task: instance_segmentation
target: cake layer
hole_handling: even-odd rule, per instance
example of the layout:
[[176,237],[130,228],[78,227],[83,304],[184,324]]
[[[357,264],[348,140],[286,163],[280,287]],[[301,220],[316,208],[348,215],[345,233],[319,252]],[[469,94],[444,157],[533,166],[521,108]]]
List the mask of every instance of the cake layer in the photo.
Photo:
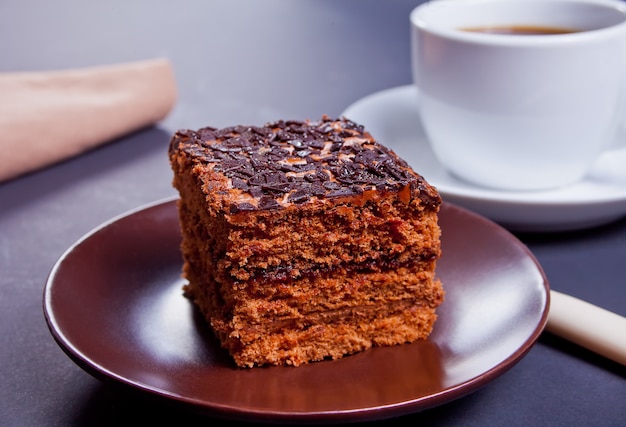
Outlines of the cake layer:
[[297,366],[306,363],[327,359],[336,359],[377,346],[402,344],[429,337],[436,319],[435,309],[415,306],[404,311],[390,314],[373,313],[369,311],[354,315],[337,318],[334,322],[319,323],[306,328],[284,328],[277,330],[259,331],[251,329],[238,334],[223,330],[217,325],[215,330],[223,345],[231,354],[238,365],[251,367],[268,364]]
[[[234,279],[242,281],[258,278],[277,280],[284,276],[293,278],[313,272],[318,272],[349,264],[383,264],[390,268],[415,259],[425,260],[438,258],[440,254],[440,231],[436,221],[436,212],[408,212],[412,208],[397,200],[381,200],[379,205],[369,204],[355,207],[348,203],[327,206],[327,210],[312,206],[298,210],[283,209],[280,216],[271,213],[258,211],[246,213],[249,219],[232,224],[226,216],[211,216],[207,210],[200,209],[204,204],[204,194],[192,184],[186,184],[186,200],[180,210],[186,226],[186,233],[213,255],[213,259],[219,260],[212,273],[221,276],[226,280]],[[178,179],[193,183],[193,175],[188,175]]]
[[228,270],[228,274],[240,280],[247,280],[260,274],[286,274],[297,277],[309,270],[331,269],[349,263],[405,262],[410,258],[433,259],[440,257],[439,230],[434,213],[408,214],[402,203],[383,200],[379,205],[354,206],[348,203],[328,207],[323,210],[313,208],[284,213],[279,224],[272,224],[272,220],[264,215],[256,215],[255,220],[259,225],[242,229],[234,226],[229,238],[229,243],[221,267]]
[[207,127],[196,131],[188,130],[178,131],[171,140],[169,152],[175,174],[183,170],[191,171],[199,177],[203,191],[209,198],[208,208],[229,214],[258,210],[273,210],[298,205],[316,204],[328,200],[347,198],[354,202],[385,191],[397,193],[406,201],[417,198],[421,206],[435,211],[441,201],[438,192],[392,151],[375,141],[363,126],[346,119],[333,120],[325,117],[319,121],[278,121],[262,127],[250,126],[236,126],[220,129]]
[[[371,274],[342,274],[337,272],[335,277],[303,283],[299,280],[291,286],[263,283],[263,290],[270,293],[264,296],[249,291],[254,285],[246,287],[213,283],[188,286],[189,295],[205,314],[222,343],[231,353],[240,366],[269,363],[290,364],[298,365],[309,357],[313,360],[338,357],[378,345],[392,345],[427,338],[436,319],[435,309],[443,301],[443,290],[439,281],[434,279],[433,273],[410,274],[402,271]],[[201,283],[202,278],[190,278],[190,283]],[[342,342],[330,350],[330,343],[334,341]],[[301,343],[298,349],[289,349],[293,343]],[[238,292],[228,291],[228,287],[237,288]],[[260,354],[272,354],[265,360]],[[348,332],[348,336],[333,335]]]
[[192,285],[187,286],[186,290],[193,299],[207,299],[211,294],[217,297],[216,306],[207,311],[226,317],[237,317],[251,323],[260,323],[283,318],[298,319],[323,310],[334,310],[364,306],[409,301],[419,301],[422,306],[437,307],[443,301],[443,292],[440,282],[435,279],[432,271],[407,273],[407,269],[401,268],[397,271],[373,273],[360,273],[354,272],[343,275],[337,271],[333,276],[321,278],[301,280],[288,284],[265,283],[261,286],[248,284],[219,283],[201,273],[188,272]]

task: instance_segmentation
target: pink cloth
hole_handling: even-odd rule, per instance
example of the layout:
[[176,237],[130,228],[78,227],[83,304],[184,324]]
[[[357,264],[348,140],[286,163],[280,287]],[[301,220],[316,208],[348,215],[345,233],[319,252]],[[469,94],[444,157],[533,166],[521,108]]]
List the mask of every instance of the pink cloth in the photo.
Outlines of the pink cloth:
[[175,104],[177,93],[174,75],[170,62],[164,58],[130,63],[59,71],[0,73],[0,182],[43,167],[78,154],[131,132],[151,125],[166,117]]

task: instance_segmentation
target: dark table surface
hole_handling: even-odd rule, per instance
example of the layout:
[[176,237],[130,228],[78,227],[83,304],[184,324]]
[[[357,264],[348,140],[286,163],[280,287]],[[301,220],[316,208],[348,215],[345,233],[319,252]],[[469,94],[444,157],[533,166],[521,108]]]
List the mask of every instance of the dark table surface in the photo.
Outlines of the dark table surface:
[[[0,1],[0,71],[64,69],[167,56],[174,65],[180,97],[172,113],[157,126],[129,135],[82,155],[0,185],[0,426],[93,426],[168,421],[183,425],[218,425],[223,422],[163,405],[95,379],[73,363],[56,344],[46,325],[42,309],[42,295],[47,276],[60,255],[81,236],[108,219],[143,204],[174,195],[166,153],[169,137],[176,129],[263,123],[280,118],[319,118],[322,114],[339,115],[349,104],[370,93],[411,82],[408,14],[418,1],[343,0],[189,1],[126,1],[86,2],[67,0],[49,1]],[[544,332],[529,354],[510,370],[476,392],[439,407],[379,423],[407,422],[415,424],[468,426],[515,425],[611,426],[626,425],[626,373],[624,367]],[[540,261],[552,287],[626,316],[626,218],[598,228],[568,233],[518,235]]]

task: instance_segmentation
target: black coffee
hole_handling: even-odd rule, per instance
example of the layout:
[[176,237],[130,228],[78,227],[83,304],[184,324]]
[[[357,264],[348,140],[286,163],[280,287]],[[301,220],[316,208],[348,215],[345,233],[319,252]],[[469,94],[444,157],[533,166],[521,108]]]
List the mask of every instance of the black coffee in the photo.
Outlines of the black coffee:
[[461,28],[462,31],[484,33],[510,35],[549,35],[566,34],[580,32],[583,30],[567,28],[546,26],[524,25],[509,25],[505,26],[491,26],[469,27]]

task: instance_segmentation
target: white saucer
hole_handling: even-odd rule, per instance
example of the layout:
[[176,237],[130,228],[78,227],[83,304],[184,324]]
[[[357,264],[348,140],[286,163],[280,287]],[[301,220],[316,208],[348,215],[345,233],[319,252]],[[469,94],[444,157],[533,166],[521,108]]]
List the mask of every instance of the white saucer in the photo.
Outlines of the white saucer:
[[466,207],[493,220],[514,231],[542,232],[575,230],[605,224],[626,216],[626,148],[612,150],[601,156],[585,179],[573,185],[551,190],[522,192],[509,192],[479,187],[458,179],[447,172],[435,157],[427,141],[418,116],[419,100],[418,90],[412,84],[381,91],[360,99],[345,110],[342,115],[365,126],[372,136],[402,157],[431,184],[437,187],[444,200]]

